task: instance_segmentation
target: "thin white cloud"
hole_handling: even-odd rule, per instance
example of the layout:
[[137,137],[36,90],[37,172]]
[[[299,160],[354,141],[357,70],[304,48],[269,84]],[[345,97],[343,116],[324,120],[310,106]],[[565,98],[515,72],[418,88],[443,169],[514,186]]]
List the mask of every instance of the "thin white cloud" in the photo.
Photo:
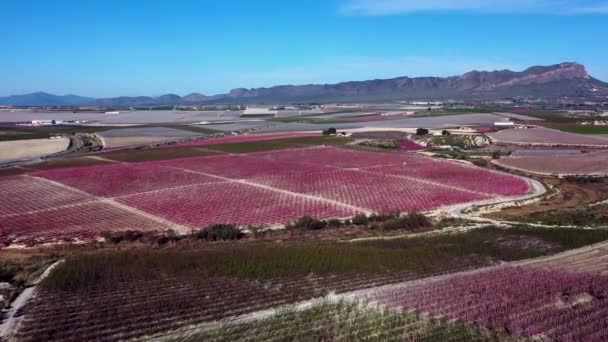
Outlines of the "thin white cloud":
[[381,16],[430,12],[470,12],[493,13],[536,13],[561,15],[566,14],[608,14],[608,1],[604,0],[591,1],[587,0],[496,0],[492,1],[486,0],[345,0],[339,11],[341,14],[352,15]]
[[605,5],[601,5],[589,7],[580,7],[571,9],[568,13],[577,14],[608,14],[608,4],[603,4]]

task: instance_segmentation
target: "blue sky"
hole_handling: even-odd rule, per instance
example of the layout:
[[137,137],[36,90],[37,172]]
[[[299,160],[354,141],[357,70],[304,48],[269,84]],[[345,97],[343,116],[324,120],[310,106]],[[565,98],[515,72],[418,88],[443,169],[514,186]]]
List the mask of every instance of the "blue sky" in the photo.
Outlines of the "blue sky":
[[575,61],[585,64],[593,76],[608,82],[608,0],[307,0],[241,0],[157,1],[153,0],[19,1],[7,0],[0,4],[0,95],[45,91],[58,94],[74,93],[89,96],[184,94],[195,92],[210,94],[226,92],[235,87],[255,87],[281,84],[330,83],[341,81],[402,76],[445,76],[459,74],[473,69],[488,70],[509,68],[519,70],[531,65]]

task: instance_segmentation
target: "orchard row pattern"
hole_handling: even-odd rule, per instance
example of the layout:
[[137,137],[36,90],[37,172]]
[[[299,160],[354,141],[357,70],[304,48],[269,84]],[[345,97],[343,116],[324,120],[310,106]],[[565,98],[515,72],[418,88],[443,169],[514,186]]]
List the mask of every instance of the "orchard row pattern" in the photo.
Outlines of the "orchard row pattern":
[[219,145],[217,144],[236,143],[264,141],[269,141],[290,138],[297,138],[319,136],[315,133],[268,133],[266,134],[245,135],[235,136],[230,136],[206,139],[179,143],[165,146],[169,148],[179,147],[196,146]]
[[[155,277],[147,280],[132,280],[115,283],[110,286],[98,287],[85,292],[41,290],[28,307],[18,338],[19,341],[106,341],[125,340],[164,333],[168,331],[219,320],[321,297],[333,292],[338,294],[402,280],[413,280],[424,276],[422,272],[402,271],[363,275],[348,275],[293,277],[274,278],[266,281],[227,277],[182,276],[168,279]],[[436,269],[432,274],[443,274],[480,266],[474,261],[453,263],[443,269]]]
[[432,315],[465,321],[482,325],[488,328],[535,338],[545,337],[551,340],[566,341],[606,341],[608,337],[608,276],[588,273],[570,273],[559,270],[530,267],[500,267],[486,271],[459,275],[429,283],[411,285],[396,289],[382,290],[375,294],[374,299],[393,307],[428,313]]
[[[57,239],[90,237],[105,230],[166,229],[174,224],[189,230],[215,223],[235,223],[241,225],[267,225],[284,224],[305,215],[326,219],[347,217],[360,213],[395,211],[407,212],[431,210],[443,206],[489,199],[494,197],[522,195],[529,191],[528,182],[521,178],[454,162],[437,160],[404,152],[385,153],[351,150],[323,146],[234,155],[222,155],[133,163],[119,163],[46,170],[25,175],[0,178],[0,188],[3,195],[0,201],[0,243],[53,236]],[[155,222],[146,229],[148,220]],[[106,220],[108,214],[114,219]]]
[[34,245],[40,243],[56,242],[60,241],[71,242],[82,240],[92,240],[99,237],[105,231],[124,231],[128,230],[149,231],[165,231],[173,228],[172,224],[160,222],[142,215],[135,214],[129,210],[101,201],[90,201],[79,204],[53,209],[39,211],[18,215],[2,217],[0,224],[0,245],[15,243],[27,245]]

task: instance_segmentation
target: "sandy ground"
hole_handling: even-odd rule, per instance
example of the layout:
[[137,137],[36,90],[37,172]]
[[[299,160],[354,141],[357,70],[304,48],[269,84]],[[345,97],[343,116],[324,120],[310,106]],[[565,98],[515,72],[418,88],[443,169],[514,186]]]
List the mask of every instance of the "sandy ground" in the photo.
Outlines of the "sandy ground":
[[96,132],[96,135],[103,137],[131,137],[136,136],[159,137],[157,136],[166,137],[186,137],[199,136],[204,134],[184,130],[165,127],[138,127],[134,128],[128,128],[112,129],[105,131],[100,132]]
[[26,140],[6,141],[0,142],[0,162],[33,159],[64,151],[68,148],[70,142],[70,138],[59,138],[57,139],[36,139]]
[[47,268],[40,277],[33,282],[32,287],[29,287],[22,291],[16,299],[12,302],[10,307],[4,314],[5,318],[0,325],[0,340],[5,339],[10,340],[11,335],[16,329],[22,317],[17,317],[17,312],[20,311],[35,294],[35,286],[37,285],[49,275],[53,269],[63,262],[61,260],[56,262]]
[[516,221],[525,216],[556,210],[570,208],[575,208],[584,205],[592,204],[605,199],[608,192],[608,183],[597,183],[579,184],[565,180],[553,178],[544,178],[543,182],[554,188],[558,192],[553,196],[549,196],[535,203],[528,205],[524,205],[514,206],[484,215],[485,218],[504,221]]
[[494,133],[486,134],[495,142],[507,143],[517,145],[534,145],[581,146],[608,147],[608,138],[599,136],[576,134],[540,127],[521,129],[517,128],[504,130]]
[[100,137],[103,143],[104,149],[114,149],[126,147],[144,145],[165,142],[176,140],[176,137],[168,136],[127,136],[125,137]]
[[494,160],[492,162],[497,165],[508,169],[517,170],[522,172],[531,173],[542,175],[549,175],[556,174],[561,176],[566,175],[593,175],[602,176],[608,174],[608,151],[599,151],[597,152],[563,155],[529,156],[520,157],[516,156]]
[[233,119],[237,119],[241,113],[240,111],[181,111],[159,110],[151,111],[121,111],[120,114],[112,114],[85,112],[76,113],[70,112],[40,112],[28,111],[6,112],[0,112],[0,122],[19,122],[37,120],[74,120],[103,123],[104,124],[149,124],[165,122],[179,123],[192,123],[204,121],[223,121]]

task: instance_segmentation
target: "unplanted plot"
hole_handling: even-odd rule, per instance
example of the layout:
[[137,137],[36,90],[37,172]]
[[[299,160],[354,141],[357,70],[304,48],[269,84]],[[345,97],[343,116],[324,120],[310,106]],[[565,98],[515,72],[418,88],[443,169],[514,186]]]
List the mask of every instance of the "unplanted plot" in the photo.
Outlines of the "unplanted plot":
[[123,150],[107,152],[100,154],[101,157],[112,160],[126,162],[135,162],[152,161],[173,159],[180,158],[198,157],[219,154],[220,152],[215,152],[195,147],[184,147],[182,148],[174,148],[170,149],[158,148],[154,148],[131,150]]
[[180,143],[166,147],[199,146],[217,145],[221,144],[238,143],[262,141],[267,141],[283,139],[307,137],[315,137],[320,135],[317,133],[310,133],[295,132],[291,133],[276,133],[262,134],[250,135],[230,136],[214,138]]
[[569,155],[565,155],[557,157],[553,156],[533,156],[504,158],[494,161],[494,163],[503,167],[512,169],[516,169],[532,173],[545,174],[578,175],[604,175],[608,174],[608,152],[604,151],[599,152],[585,153]]
[[120,202],[175,222],[195,228],[199,228],[212,223],[232,223],[241,225],[258,224],[284,224],[305,215],[322,218],[339,217],[345,217],[353,215],[356,211],[344,206],[311,198],[278,192],[249,185],[231,182],[219,182],[163,191],[152,194],[135,195],[121,198]]
[[97,196],[112,197],[157,190],[180,186],[213,182],[218,179],[161,166],[153,162],[148,163],[126,164],[115,164],[82,168],[72,168],[40,172],[35,175],[62,183]]
[[354,170],[331,170],[297,175],[266,177],[253,179],[252,182],[275,188],[284,189],[294,192],[307,194],[337,201],[369,210],[380,212],[385,211],[402,211],[409,212],[433,209],[442,206],[457,203],[476,201],[489,198],[480,194],[463,191],[423,182],[417,180]]
[[89,196],[77,191],[73,191],[69,189],[38,178],[25,176],[0,177],[0,189],[2,192],[0,199],[0,215],[8,215],[22,213],[30,211],[46,209],[54,207],[75,204],[80,202],[94,200],[93,196]]
[[19,215],[1,218],[0,227],[0,241],[29,244],[36,242],[49,242],[75,238],[88,239],[99,237],[103,231],[123,231],[128,230],[151,231],[160,231],[170,229],[170,225],[165,224],[104,202],[89,202],[89,203]]

